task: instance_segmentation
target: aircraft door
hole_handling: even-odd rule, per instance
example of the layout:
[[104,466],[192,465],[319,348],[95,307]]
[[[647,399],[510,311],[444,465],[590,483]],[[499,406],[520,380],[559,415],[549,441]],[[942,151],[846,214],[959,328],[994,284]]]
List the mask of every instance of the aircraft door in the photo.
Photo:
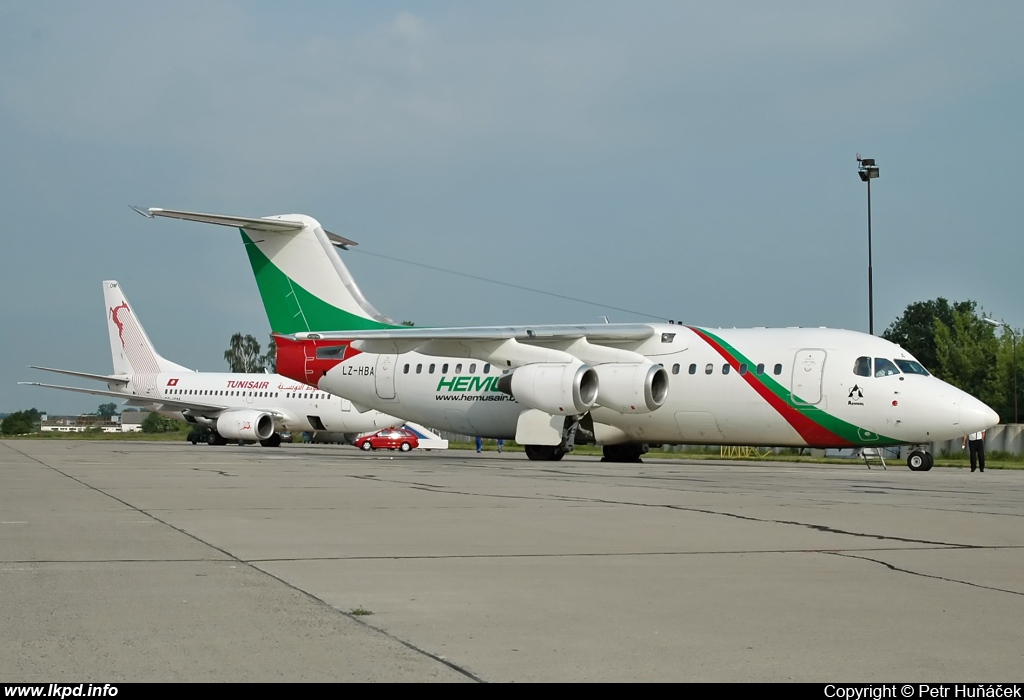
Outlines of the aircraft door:
[[826,358],[826,351],[819,349],[801,349],[795,354],[792,379],[791,402],[796,405],[804,404],[809,405],[818,404],[822,398],[822,387],[823,371]]
[[393,354],[382,354],[378,356],[375,371],[375,380],[376,392],[379,398],[384,399],[392,399],[396,398],[395,385],[395,367],[397,363],[397,355]]

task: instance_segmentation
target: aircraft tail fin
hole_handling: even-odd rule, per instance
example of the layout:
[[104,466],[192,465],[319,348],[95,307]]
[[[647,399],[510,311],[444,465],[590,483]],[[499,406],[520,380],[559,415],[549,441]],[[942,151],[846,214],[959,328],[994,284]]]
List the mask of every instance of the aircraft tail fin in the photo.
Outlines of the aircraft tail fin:
[[262,218],[251,218],[152,208],[136,211],[150,218],[160,216],[239,228],[273,333],[284,334],[315,331],[371,330],[397,326],[395,322],[375,309],[365,297],[339,256],[335,247],[347,249],[357,243],[324,230],[317,220],[304,215],[285,215]]
[[191,372],[189,369],[165,359],[157,353],[141,324],[136,317],[117,281],[107,280],[102,283],[103,287],[109,337],[114,371],[115,375],[154,374],[162,372]]

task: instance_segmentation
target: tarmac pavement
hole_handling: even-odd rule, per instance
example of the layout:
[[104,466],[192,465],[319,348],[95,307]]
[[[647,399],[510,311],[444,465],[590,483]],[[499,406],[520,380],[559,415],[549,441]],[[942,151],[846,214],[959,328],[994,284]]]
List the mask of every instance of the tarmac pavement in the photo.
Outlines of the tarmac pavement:
[[0,678],[6,681],[641,681],[984,682],[1021,681],[1024,660],[1024,472],[935,468],[928,473],[838,465],[648,459],[644,464],[605,464],[590,456],[532,463],[520,453],[362,453],[348,446],[294,445],[270,448],[113,441],[21,440],[0,442]]

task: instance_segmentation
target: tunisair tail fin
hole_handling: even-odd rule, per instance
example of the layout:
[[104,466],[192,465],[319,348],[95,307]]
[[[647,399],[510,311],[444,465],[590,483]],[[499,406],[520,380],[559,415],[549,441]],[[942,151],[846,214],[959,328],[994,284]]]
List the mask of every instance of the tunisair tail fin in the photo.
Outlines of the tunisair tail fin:
[[103,288],[114,373],[116,375],[155,374],[162,372],[191,372],[189,369],[165,359],[157,353],[140,322],[135,315],[117,281],[108,280],[102,282]]
[[278,334],[319,331],[369,330],[396,326],[395,322],[375,309],[365,297],[337,253],[336,246],[345,249],[356,243],[324,230],[316,219],[303,215],[285,215],[262,218],[249,218],[154,208],[136,211],[150,218],[159,216],[235,227],[239,229],[256,279],[272,331]]

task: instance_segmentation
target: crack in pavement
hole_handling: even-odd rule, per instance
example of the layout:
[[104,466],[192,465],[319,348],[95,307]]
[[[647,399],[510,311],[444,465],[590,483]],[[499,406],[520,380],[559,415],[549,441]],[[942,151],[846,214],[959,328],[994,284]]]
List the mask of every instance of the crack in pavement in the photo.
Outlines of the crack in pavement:
[[1000,588],[942,576],[915,571],[896,566],[888,562],[863,556],[835,551],[826,551],[821,553],[823,553],[851,559],[858,559],[869,562],[879,564],[895,572],[952,583],[1019,596],[1024,596],[1024,592]]
[[658,508],[731,518],[751,522],[795,526],[830,534],[836,534],[880,540],[937,546],[947,548],[980,549],[978,545],[939,541],[844,530],[825,525],[797,521],[754,517],[704,508],[666,504],[656,504],[637,502],[564,496],[553,494],[529,496],[464,492],[428,484],[388,479],[377,477],[362,476],[358,478],[408,486],[414,489],[446,494],[507,499],[534,500],[547,500],[608,505],[621,505],[646,508]]

